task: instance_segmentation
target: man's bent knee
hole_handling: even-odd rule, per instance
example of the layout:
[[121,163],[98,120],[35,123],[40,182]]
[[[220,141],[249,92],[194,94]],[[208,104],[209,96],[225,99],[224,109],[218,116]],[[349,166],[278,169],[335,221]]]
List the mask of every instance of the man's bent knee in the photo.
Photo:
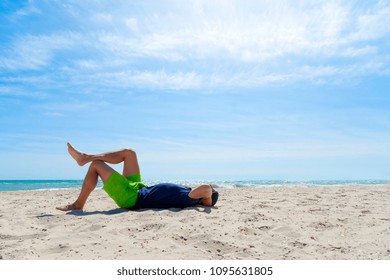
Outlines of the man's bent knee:
[[90,166],[90,169],[95,169],[95,170],[99,168],[100,167],[105,164],[103,161],[99,160],[96,160],[92,161],[92,162]]
[[122,151],[124,152],[126,157],[136,157],[136,153],[133,149],[129,148],[127,148]]

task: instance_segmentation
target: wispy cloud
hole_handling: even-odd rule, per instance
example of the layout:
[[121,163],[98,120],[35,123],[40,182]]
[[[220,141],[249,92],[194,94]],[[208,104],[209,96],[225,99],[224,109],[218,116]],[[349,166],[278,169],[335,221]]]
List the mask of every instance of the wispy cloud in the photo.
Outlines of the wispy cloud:
[[[356,5],[349,1],[318,1],[316,3],[281,1],[197,1],[184,4],[179,1],[169,1],[162,6],[144,2],[129,3],[125,1],[118,1],[116,8],[103,3],[91,6],[90,1],[77,3],[71,1],[57,7],[68,13],[70,31],[53,34],[18,36],[3,46],[0,56],[0,68],[7,70],[38,70],[48,66],[55,66],[72,80],[75,76],[82,77],[85,83],[96,83],[95,77],[109,77],[122,83],[117,86],[176,89],[232,87],[254,87],[278,83],[292,83],[297,81],[332,82],[336,76],[342,79],[357,79],[362,76],[381,73],[388,76],[390,60],[388,54],[389,45],[377,43],[390,38],[390,4],[388,0],[364,5]],[[50,12],[37,2],[28,9]],[[61,59],[60,54],[70,49],[77,55]]]
[[[144,15],[133,18],[121,18],[125,23],[131,22],[131,26],[127,32],[123,31],[118,34],[105,34],[99,38],[107,47],[122,54],[152,56],[167,60],[185,59],[189,60],[217,58],[227,58],[247,62],[261,62],[283,56],[296,54],[306,56],[321,54],[331,56],[338,56],[340,50],[353,44],[378,39],[389,35],[389,25],[386,20],[390,14],[389,3],[382,1],[365,9],[358,9],[347,2],[333,1],[319,1],[314,5],[303,2],[299,6],[288,1],[262,2],[252,1],[239,2],[233,1],[210,3],[200,0],[197,5],[187,8],[174,1],[176,13],[159,13],[152,16]],[[137,28],[137,33],[131,32]]]
[[[172,163],[175,169],[195,169],[192,163],[211,174],[216,166],[223,175],[248,170],[253,173],[269,168],[272,176],[282,162],[290,161],[293,165],[306,160],[321,165],[323,160],[364,158],[385,159],[389,152],[389,100],[386,90],[390,73],[390,1],[308,0],[297,1],[279,0],[193,0],[136,1],[118,0],[113,4],[107,1],[90,0],[38,1],[29,0],[23,3],[9,1],[0,12],[0,98],[1,150],[26,151],[30,148],[38,152],[48,145],[51,151],[62,151],[65,140],[73,140],[82,150],[99,152],[131,145],[139,148],[144,161],[160,170],[162,160]],[[273,168],[268,166],[270,159],[275,159]]]
[[129,71],[121,72],[101,73],[93,74],[86,79],[99,81],[107,86],[117,87],[118,85],[121,87],[145,88],[166,89],[181,90],[179,89],[198,88],[201,86],[201,79],[198,74],[191,72],[182,73],[184,72],[169,72],[162,70],[158,71]]
[[13,39],[11,43],[3,47],[0,58],[0,69],[13,71],[18,70],[38,70],[50,65],[53,61],[55,55],[60,51],[68,49],[75,44],[80,37],[76,34],[72,33],[66,33],[64,34],[42,35],[33,35],[19,36]]
[[11,19],[13,20],[17,20],[21,17],[24,17],[36,14],[42,14],[42,11],[36,6],[35,5],[34,0],[28,0],[24,5],[24,6],[11,15],[10,16]]

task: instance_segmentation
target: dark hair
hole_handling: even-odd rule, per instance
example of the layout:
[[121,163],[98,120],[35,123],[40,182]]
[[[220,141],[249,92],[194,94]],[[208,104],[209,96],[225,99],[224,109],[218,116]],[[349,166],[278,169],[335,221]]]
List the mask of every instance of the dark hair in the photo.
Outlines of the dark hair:
[[212,202],[212,206],[213,206],[217,203],[219,195],[219,194],[216,190],[212,188],[212,198],[211,196]]

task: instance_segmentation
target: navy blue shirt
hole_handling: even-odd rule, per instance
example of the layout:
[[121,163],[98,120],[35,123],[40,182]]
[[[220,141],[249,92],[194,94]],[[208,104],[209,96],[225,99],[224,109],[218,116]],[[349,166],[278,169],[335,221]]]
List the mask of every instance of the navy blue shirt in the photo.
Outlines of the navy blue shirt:
[[200,203],[200,199],[193,199],[189,197],[189,193],[191,192],[191,188],[184,186],[176,184],[168,183],[163,183],[148,187],[144,187],[139,190],[138,197],[136,204],[131,209],[148,208],[180,208],[191,207]]

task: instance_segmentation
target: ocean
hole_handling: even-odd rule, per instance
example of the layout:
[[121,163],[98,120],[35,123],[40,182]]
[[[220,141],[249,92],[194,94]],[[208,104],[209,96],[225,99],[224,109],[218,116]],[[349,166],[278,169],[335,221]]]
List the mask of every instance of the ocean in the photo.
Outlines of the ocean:
[[[181,184],[188,186],[194,186],[204,184],[214,184],[221,188],[255,188],[270,187],[285,186],[289,187],[300,186],[305,186],[309,187],[322,186],[349,185],[357,185],[355,184],[364,185],[379,185],[390,184],[390,180],[323,180],[301,181],[268,180],[249,180],[227,181],[198,181],[190,180],[192,181],[177,180],[175,181],[169,181],[169,182]],[[77,189],[81,188],[83,180],[0,180],[0,191],[42,190],[69,189],[75,188]],[[148,185],[153,185],[162,181],[144,181]],[[102,184],[100,180],[96,188],[102,188]]]

